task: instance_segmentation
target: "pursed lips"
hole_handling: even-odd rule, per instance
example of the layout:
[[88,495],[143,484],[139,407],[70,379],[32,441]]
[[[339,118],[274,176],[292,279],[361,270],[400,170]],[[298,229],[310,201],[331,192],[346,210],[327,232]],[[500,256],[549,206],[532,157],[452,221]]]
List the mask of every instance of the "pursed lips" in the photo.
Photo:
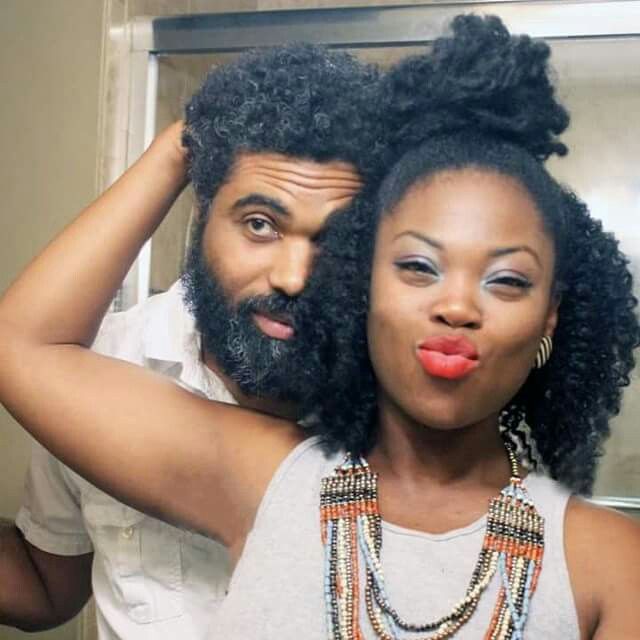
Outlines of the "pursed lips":
[[479,366],[479,358],[477,350],[473,342],[463,336],[449,335],[442,335],[426,339],[419,344],[417,352],[418,359],[426,372],[432,376],[452,380],[457,380],[465,377]]

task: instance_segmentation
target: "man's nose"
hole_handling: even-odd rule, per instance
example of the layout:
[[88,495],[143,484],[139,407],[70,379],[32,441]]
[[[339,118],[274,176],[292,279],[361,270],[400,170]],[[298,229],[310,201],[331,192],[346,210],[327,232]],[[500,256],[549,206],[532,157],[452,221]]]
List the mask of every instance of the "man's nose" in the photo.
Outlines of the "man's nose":
[[437,297],[431,308],[431,319],[437,323],[443,324],[453,328],[459,328],[463,327],[474,329],[480,328],[482,324],[482,312],[480,298],[480,292],[476,283],[460,278],[447,278],[438,285]]
[[289,296],[294,297],[300,294],[304,288],[311,271],[315,251],[312,243],[302,239],[291,239],[281,243],[276,255],[269,274],[269,280],[272,288]]

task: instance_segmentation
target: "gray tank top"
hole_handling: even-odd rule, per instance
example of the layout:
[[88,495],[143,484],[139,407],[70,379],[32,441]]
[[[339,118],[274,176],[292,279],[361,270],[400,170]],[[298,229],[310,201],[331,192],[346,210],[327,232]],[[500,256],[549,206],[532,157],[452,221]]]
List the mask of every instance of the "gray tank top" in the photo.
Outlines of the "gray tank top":
[[[211,637],[232,640],[326,640],[323,570],[324,551],[320,540],[319,503],[320,479],[331,472],[341,460],[341,455],[326,457],[314,437],[296,447],[280,466],[268,487],[231,580],[228,595],[212,619]],[[405,620],[421,623],[441,617],[464,595],[483,541],[485,517],[468,526],[442,534],[427,534],[383,522],[382,560],[388,593],[393,606]],[[579,628],[563,548],[563,521],[569,493],[557,483],[543,476],[530,474],[524,483],[545,520],[545,555],[537,590],[533,597],[524,637],[533,640],[579,640]],[[483,638],[488,627],[498,592],[498,575],[482,596],[475,614],[455,636],[456,640],[477,640]],[[375,638],[363,609],[360,618],[365,638]]]

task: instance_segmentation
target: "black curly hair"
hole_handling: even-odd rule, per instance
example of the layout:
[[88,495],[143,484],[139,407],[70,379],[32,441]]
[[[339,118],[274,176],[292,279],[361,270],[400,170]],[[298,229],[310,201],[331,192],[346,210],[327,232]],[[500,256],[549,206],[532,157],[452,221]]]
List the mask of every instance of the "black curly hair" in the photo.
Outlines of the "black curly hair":
[[375,66],[362,63],[349,54],[310,44],[291,44],[271,48],[252,50],[241,55],[236,61],[212,70],[186,107],[184,142],[190,166],[190,178],[196,194],[202,220],[206,220],[210,205],[218,189],[227,177],[235,159],[241,152],[275,152],[298,158],[310,159],[319,162],[342,160],[353,164],[365,179],[380,168],[382,157],[387,148],[375,100],[378,90],[379,72]]
[[617,241],[589,213],[585,205],[569,190],[556,183],[542,164],[552,153],[566,154],[566,147],[555,138],[568,126],[568,114],[555,98],[548,71],[549,47],[526,36],[512,37],[497,17],[458,16],[452,23],[453,35],[437,40],[431,54],[409,58],[392,69],[382,83],[380,103],[385,104],[393,148],[398,159],[377,192],[372,187],[359,198],[348,214],[337,216],[325,231],[322,256],[309,285],[323,298],[323,322],[315,320],[318,344],[324,344],[316,364],[330,388],[310,394],[305,402],[318,418],[312,427],[323,437],[329,449],[345,448],[355,453],[366,453],[376,440],[376,382],[367,354],[366,319],[371,263],[378,219],[389,213],[412,185],[439,171],[474,167],[513,176],[528,190],[554,243],[556,256],[555,292],[561,299],[552,357],[544,369],[534,370],[503,413],[506,432],[518,435],[523,417],[542,462],[552,477],[581,493],[590,493],[602,445],[609,432],[609,419],[620,411],[621,388],[627,384],[634,364],[633,351],[640,343],[640,333],[627,258],[620,252]]

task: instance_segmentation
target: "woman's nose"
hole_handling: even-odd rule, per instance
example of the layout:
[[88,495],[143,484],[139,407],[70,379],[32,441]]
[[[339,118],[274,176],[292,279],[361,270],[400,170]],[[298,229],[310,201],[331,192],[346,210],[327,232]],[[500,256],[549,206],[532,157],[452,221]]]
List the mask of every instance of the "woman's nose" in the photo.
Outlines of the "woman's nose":
[[482,312],[479,299],[479,293],[473,283],[466,282],[457,277],[449,282],[444,282],[439,285],[438,296],[431,308],[431,317],[433,321],[455,328],[465,327],[474,329],[482,326]]

